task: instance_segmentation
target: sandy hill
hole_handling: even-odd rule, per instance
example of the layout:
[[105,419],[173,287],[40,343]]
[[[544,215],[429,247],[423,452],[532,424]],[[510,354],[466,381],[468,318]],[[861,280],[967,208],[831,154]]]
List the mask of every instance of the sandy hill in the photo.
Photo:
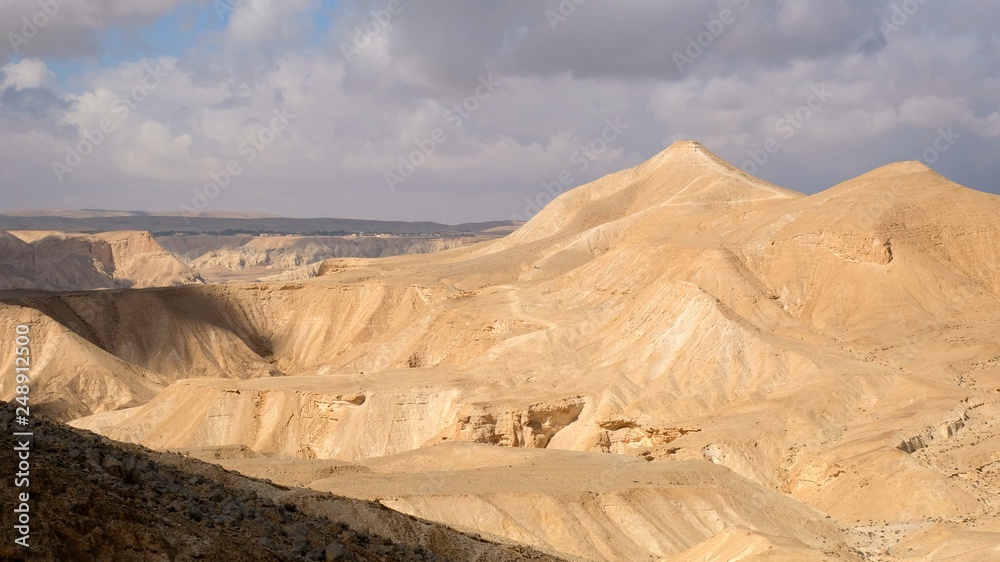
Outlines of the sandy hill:
[[[995,421],[1000,401],[1000,237],[1000,198],[960,187],[916,162],[886,166],[810,197],[763,182],[725,163],[697,143],[678,142],[647,162],[564,193],[516,232],[499,240],[424,256],[327,260],[314,280],[260,284],[163,288],[99,295],[22,295],[6,299],[0,314],[10,318],[40,315],[87,342],[79,361],[118,360],[158,380],[155,396],[107,393],[108,409],[92,391],[85,402],[94,414],[70,422],[116,439],[159,449],[185,449],[211,458],[236,448],[247,453],[225,461],[233,469],[293,474],[297,484],[378,501],[416,516],[545,548],[582,560],[780,559],[979,560],[1000,558],[1000,443]],[[47,406],[64,420],[78,417],[61,409],[54,390]],[[513,448],[536,449],[529,464],[509,456]],[[0,380],[0,396],[10,396],[10,384]]]
[[[14,424],[14,404],[1,403],[0,427],[4,432],[33,431],[29,546],[28,550],[5,540],[0,546],[2,560],[105,562],[109,560],[128,562],[223,560],[230,562],[269,561],[341,561],[402,562],[468,560],[501,562],[530,561],[558,562],[556,558],[523,547],[498,544],[399,514],[376,504],[295,489],[244,477],[195,460],[115,443],[95,435],[44,421],[25,428]],[[0,457],[0,468],[10,474],[16,473],[15,456],[6,451]],[[15,489],[8,485],[0,489],[3,505],[16,506]],[[9,528],[13,525],[10,512],[2,517]]]
[[194,270],[180,262],[160,246],[148,232],[110,232],[90,235],[43,231],[0,232],[0,262],[5,266],[0,273],[0,290],[25,289],[60,290],[66,291],[93,289],[182,285],[204,282]]

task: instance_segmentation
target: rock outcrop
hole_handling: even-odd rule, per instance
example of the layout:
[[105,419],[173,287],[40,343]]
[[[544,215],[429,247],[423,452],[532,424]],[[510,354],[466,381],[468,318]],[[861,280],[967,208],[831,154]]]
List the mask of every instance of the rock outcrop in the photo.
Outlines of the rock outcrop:
[[183,285],[204,282],[196,271],[180,262],[162,248],[148,232],[112,232],[90,235],[40,231],[0,232],[0,262],[5,266],[0,273],[0,290],[31,289],[65,291]]
[[495,239],[495,235],[484,234],[476,236],[256,236],[179,235],[158,237],[158,242],[190,267],[200,272],[211,281],[293,280],[315,277],[320,262],[334,258],[375,258],[402,255],[432,253]]
[[[0,543],[0,558],[6,560],[102,562],[108,560],[128,562],[219,560],[238,562],[261,561],[370,561],[374,562],[472,560],[503,562],[523,561],[558,562],[556,558],[523,547],[498,545],[402,515],[373,504],[314,492],[306,494],[265,481],[246,478],[196,460],[115,443],[98,436],[40,420],[26,426],[14,426],[14,407],[5,403],[0,404],[0,431],[8,435],[13,431],[34,433],[29,449],[30,477],[26,488],[0,487],[0,498],[5,506],[21,505],[15,494],[28,489],[28,549],[9,540]],[[14,475],[19,455],[6,446],[0,456],[0,471]],[[12,507],[1,516],[9,539],[14,525]]]

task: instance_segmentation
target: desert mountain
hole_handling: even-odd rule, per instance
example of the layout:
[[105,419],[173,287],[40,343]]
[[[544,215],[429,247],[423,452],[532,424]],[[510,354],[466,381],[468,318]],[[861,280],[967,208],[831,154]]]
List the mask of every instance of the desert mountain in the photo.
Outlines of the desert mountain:
[[0,273],[0,290],[21,289],[74,290],[181,285],[203,282],[196,272],[176,259],[159,245],[148,232],[112,232],[88,235],[45,231],[13,231],[0,233],[0,262],[4,266]]
[[[290,483],[377,501],[411,515],[589,560],[979,560],[1000,558],[1000,437],[995,430],[1000,401],[1000,222],[1000,198],[958,186],[917,162],[892,164],[808,197],[749,176],[692,142],[678,142],[645,163],[568,191],[506,238],[424,256],[327,260],[312,280],[258,284],[159,288],[110,294],[20,295],[4,298],[3,318],[34,318],[43,331],[81,338],[80,361],[115,361],[163,387],[104,399],[88,393],[89,417],[66,413],[53,390],[48,407],[72,425],[156,449],[183,449],[210,458],[236,446],[247,454],[218,461],[245,473],[286,475]],[[38,369],[39,389],[62,376],[54,369]],[[11,396],[10,381],[2,381],[0,396]]]

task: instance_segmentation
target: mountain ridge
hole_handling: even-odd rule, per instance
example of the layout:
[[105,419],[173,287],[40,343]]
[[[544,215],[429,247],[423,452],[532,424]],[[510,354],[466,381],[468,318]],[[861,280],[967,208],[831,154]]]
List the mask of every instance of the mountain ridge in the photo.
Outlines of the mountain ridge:
[[[288,282],[161,288],[96,295],[38,295],[6,299],[5,314],[58,316],[70,331],[92,333],[93,348],[162,377],[165,385],[152,399],[110,412],[91,402],[92,414],[69,422],[121,441],[205,452],[246,448],[234,465],[257,471],[273,459],[288,471],[308,473],[321,462],[367,466],[418,450],[440,456],[440,470],[393,465],[385,479],[365,476],[363,490],[340,480],[342,489],[422,517],[551,548],[570,557],[626,560],[779,545],[797,553],[813,551],[844,559],[897,559],[886,554],[904,538],[934,558],[922,534],[948,530],[963,560],[975,560],[979,528],[999,524],[1000,506],[989,495],[1000,483],[1000,473],[977,470],[995,460],[992,413],[1000,406],[1000,238],[993,210],[1000,198],[952,188],[939,176],[907,163],[844,182],[823,197],[798,195],[722,168],[701,146],[681,142],[640,165],[566,192],[508,237],[429,255],[324,260],[317,278]],[[828,530],[808,537],[743,516],[751,497],[725,491],[753,487],[801,504],[803,517]],[[531,448],[546,467],[530,487],[504,481],[504,467],[470,476],[465,467],[488,447]],[[659,470],[688,465],[700,483],[678,502],[651,477],[624,479],[611,455],[622,455]],[[594,499],[585,478],[562,480],[551,467],[572,458],[593,459],[593,468],[629,490]],[[511,521],[564,521],[563,535],[531,533]],[[908,189],[922,197],[874,198],[881,186]],[[664,521],[674,519],[697,522],[675,538]],[[54,374],[41,370],[38,383],[49,384]],[[728,485],[706,463],[724,468]],[[599,550],[590,534],[602,528]],[[0,397],[12,390],[0,381]],[[869,529],[884,533],[873,542]]]

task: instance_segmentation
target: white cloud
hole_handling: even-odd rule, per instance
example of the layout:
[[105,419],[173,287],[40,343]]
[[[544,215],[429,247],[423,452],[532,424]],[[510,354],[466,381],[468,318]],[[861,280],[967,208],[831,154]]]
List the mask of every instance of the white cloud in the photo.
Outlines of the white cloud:
[[[995,31],[959,34],[935,28],[936,22],[964,9],[953,4],[928,4],[886,44],[851,44],[868,35],[887,2],[757,2],[681,77],[669,55],[687,36],[701,32],[706,9],[627,0],[614,4],[586,3],[554,32],[544,18],[544,5],[508,0],[484,4],[454,0],[409,4],[382,33],[348,62],[339,48],[381,3],[363,2],[330,32],[325,44],[301,48],[315,0],[244,0],[232,13],[224,32],[176,59],[151,54],[79,73],[66,93],[43,62],[31,58],[5,65],[0,120],[5,136],[0,154],[0,200],[10,200],[11,185],[37,185],[37,206],[113,207],[127,200],[148,209],[175,209],[228,160],[238,159],[244,171],[212,204],[219,209],[269,210],[293,214],[460,221],[508,218],[561,170],[571,166],[578,184],[638,162],[676,138],[694,138],[738,164],[747,158],[746,150],[775,135],[778,120],[808,101],[812,87],[825,84],[833,95],[759,172],[762,176],[795,189],[818,190],[868,168],[917,154],[941,126],[953,125],[962,145],[935,164],[956,181],[988,188],[1000,170],[990,142],[1000,136],[1000,80],[994,74],[1000,63]],[[117,0],[92,13],[78,7],[57,25],[96,30],[112,21],[147,21],[178,3],[162,0],[142,6]],[[88,160],[59,185],[48,164],[109,116],[117,126]],[[389,192],[382,174],[437,128],[443,128],[448,137],[397,192]],[[617,117],[630,126],[625,135],[581,173],[570,162],[571,154],[600,133],[605,119]],[[503,85],[454,130],[443,113],[476,92],[481,77],[493,72]],[[240,144],[267,127],[276,110],[287,110],[297,117],[249,162]],[[114,105],[143,84],[149,64],[167,69],[161,82],[123,118]]]
[[56,83],[56,76],[46,65],[43,61],[33,58],[27,58],[18,62],[5,64],[0,69],[4,76],[3,81],[0,85],[0,90],[9,87],[17,89],[38,88],[50,88]]
[[293,38],[305,31],[309,24],[309,19],[305,16],[317,5],[315,0],[244,0],[237,5],[228,18],[227,38],[235,45],[244,47],[277,42]]
[[147,121],[140,126],[128,145],[120,148],[114,155],[114,161],[120,171],[130,176],[141,179],[176,182],[196,182],[202,179],[202,174],[207,173],[209,167],[194,159],[188,151],[193,141],[188,133],[174,136],[164,124],[153,121]]

